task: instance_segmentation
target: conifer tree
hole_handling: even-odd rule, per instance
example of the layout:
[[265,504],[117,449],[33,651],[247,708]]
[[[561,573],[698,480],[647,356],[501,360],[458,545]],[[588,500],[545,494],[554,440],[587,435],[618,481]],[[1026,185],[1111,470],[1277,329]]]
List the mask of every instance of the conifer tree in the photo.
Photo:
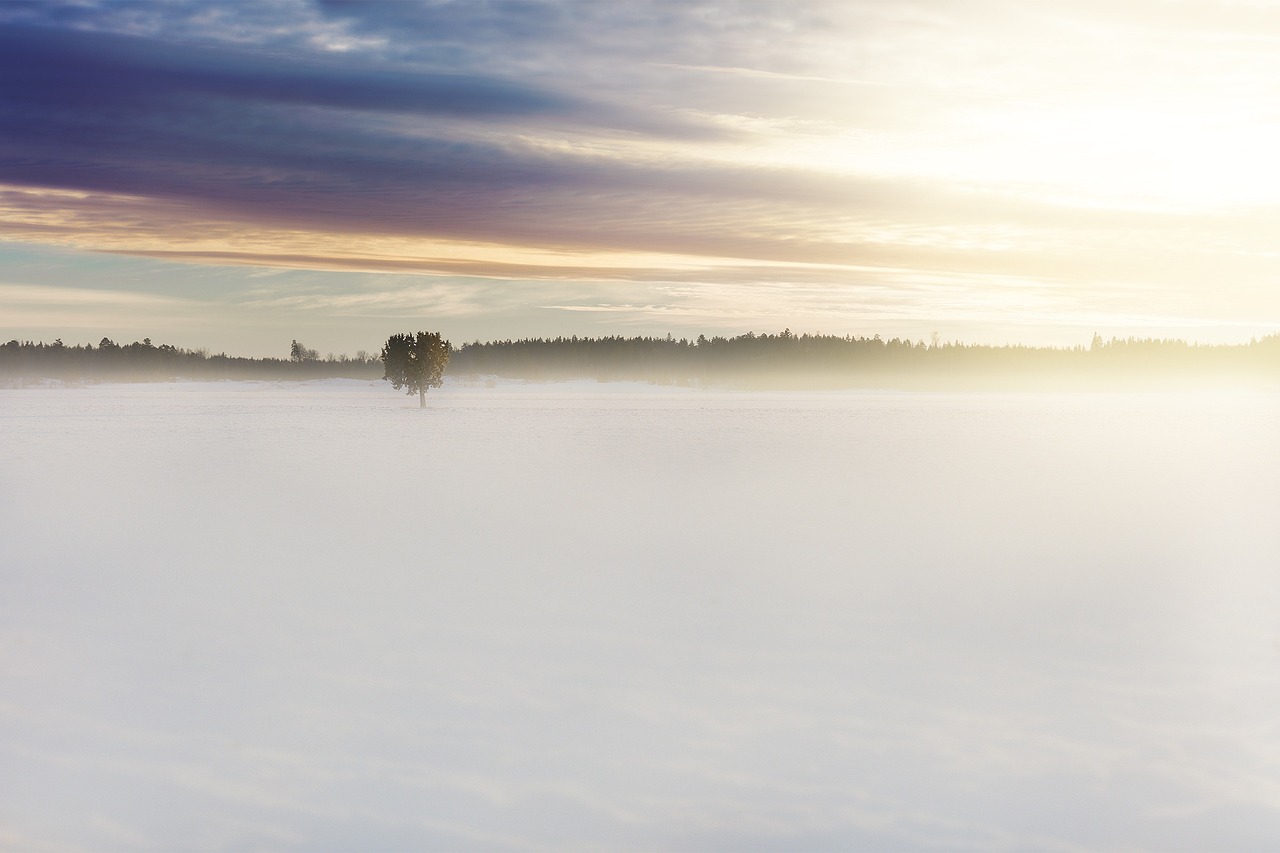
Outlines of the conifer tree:
[[425,397],[427,389],[441,386],[443,373],[452,352],[451,344],[438,333],[421,331],[416,334],[396,334],[389,337],[381,352],[381,358],[384,365],[384,376],[397,390],[406,389],[407,395],[418,394],[421,408],[425,408]]

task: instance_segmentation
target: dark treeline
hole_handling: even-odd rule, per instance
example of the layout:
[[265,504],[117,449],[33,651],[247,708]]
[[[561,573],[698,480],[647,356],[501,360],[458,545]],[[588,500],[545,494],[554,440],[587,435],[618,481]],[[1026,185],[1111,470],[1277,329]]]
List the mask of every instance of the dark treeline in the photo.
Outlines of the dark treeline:
[[258,359],[230,356],[225,353],[211,355],[204,349],[183,349],[167,344],[153,345],[151,339],[122,345],[103,337],[98,345],[66,345],[59,339],[51,343],[12,340],[0,346],[0,381],[8,383],[51,379],[67,382],[125,381],[161,381],[174,379],[301,379],[340,377],[378,379],[383,374],[379,358],[361,352],[355,357],[329,355],[324,358],[294,341],[290,359]]
[[634,337],[527,339],[465,344],[453,357],[449,373],[466,376],[490,375],[537,380],[579,378],[685,383],[796,387],[882,387],[1009,386],[1140,381],[1173,383],[1226,379],[1280,381],[1280,334],[1238,345],[1197,345],[1174,339],[1103,338],[1095,334],[1090,346],[1068,347],[993,346],[891,338],[793,334],[789,330],[774,334],[689,339]]
[[[1063,347],[995,346],[891,338],[795,334],[787,332],[692,339],[667,337],[536,338],[469,343],[455,349],[446,373],[468,380],[489,376],[533,380],[583,379],[648,381],[657,383],[773,387],[1028,387],[1139,382],[1149,384],[1235,380],[1280,384],[1280,334],[1238,345],[1200,345],[1174,339],[1104,339],[1096,334],[1090,346]],[[67,382],[232,379],[382,378],[379,358],[362,351],[353,358],[320,355],[294,340],[289,359],[251,359],[154,344],[149,340],[120,345],[105,338],[96,346],[11,341],[0,346],[0,381],[9,384],[51,379]]]

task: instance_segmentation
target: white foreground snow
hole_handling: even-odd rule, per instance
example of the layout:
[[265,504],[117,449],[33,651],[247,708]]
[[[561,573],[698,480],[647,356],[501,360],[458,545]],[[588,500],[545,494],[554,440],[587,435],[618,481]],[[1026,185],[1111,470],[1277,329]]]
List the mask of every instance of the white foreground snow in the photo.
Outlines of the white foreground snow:
[[0,391],[0,849],[303,849],[1275,849],[1280,843],[1280,401],[1266,394],[951,395],[869,392],[755,394],[591,383],[446,387],[429,395],[428,411],[381,383],[198,383]]

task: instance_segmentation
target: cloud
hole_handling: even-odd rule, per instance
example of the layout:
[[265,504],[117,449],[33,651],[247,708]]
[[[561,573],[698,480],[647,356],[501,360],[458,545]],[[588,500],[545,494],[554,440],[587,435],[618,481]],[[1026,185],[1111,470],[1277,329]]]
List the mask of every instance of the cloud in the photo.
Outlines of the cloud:
[[[143,337],[154,334],[154,324],[193,326],[188,317],[206,307],[205,301],[125,291],[0,282],[0,304],[4,304],[4,324],[10,329],[30,328],[39,335],[48,334],[48,339],[88,329],[91,341],[106,330],[116,335],[126,331]],[[7,332],[5,337],[23,337],[15,332]]]
[[234,102],[253,101],[359,110],[474,117],[569,112],[575,107],[574,99],[510,81],[463,74],[408,74],[320,62],[283,62],[269,55],[171,44],[137,37],[10,25],[0,30],[0,68],[9,80],[23,84],[6,88],[6,103],[25,106],[52,103],[63,109],[163,109],[179,98],[224,98]]
[[[253,4],[1,4],[0,13],[0,161],[0,237],[190,263],[552,282],[735,285],[896,287],[903,314],[947,307],[904,284],[912,277],[946,275],[964,293],[985,287],[999,305],[1013,299],[1006,281],[1050,282],[1103,310],[1139,313],[1155,291],[1179,310],[1258,316],[1280,309],[1267,287],[1280,262],[1270,254],[1272,179],[1264,168],[1277,137],[1258,107],[1275,63],[1265,28],[1238,8],[1201,34],[1198,14],[1056,2],[1012,10],[995,4],[767,3],[264,3]],[[642,293],[620,305],[663,304]],[[1159,38],[1134,39],[1148,21]]]

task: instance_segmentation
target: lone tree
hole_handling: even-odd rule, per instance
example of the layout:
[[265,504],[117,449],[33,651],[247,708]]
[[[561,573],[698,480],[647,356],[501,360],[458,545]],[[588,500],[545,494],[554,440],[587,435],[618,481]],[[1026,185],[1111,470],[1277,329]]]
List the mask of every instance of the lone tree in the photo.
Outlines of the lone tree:
[[398,390],[404,388],[408,395],[419,394],[420,407],[425,408],[425,397],[427,389],[441,386],[443,373],[452,352],[451,344],[435,332],[419,332],[415,335],[409,334],[398,334],[390,336],[381,351],[381,359],[384,365],[384,377]]

